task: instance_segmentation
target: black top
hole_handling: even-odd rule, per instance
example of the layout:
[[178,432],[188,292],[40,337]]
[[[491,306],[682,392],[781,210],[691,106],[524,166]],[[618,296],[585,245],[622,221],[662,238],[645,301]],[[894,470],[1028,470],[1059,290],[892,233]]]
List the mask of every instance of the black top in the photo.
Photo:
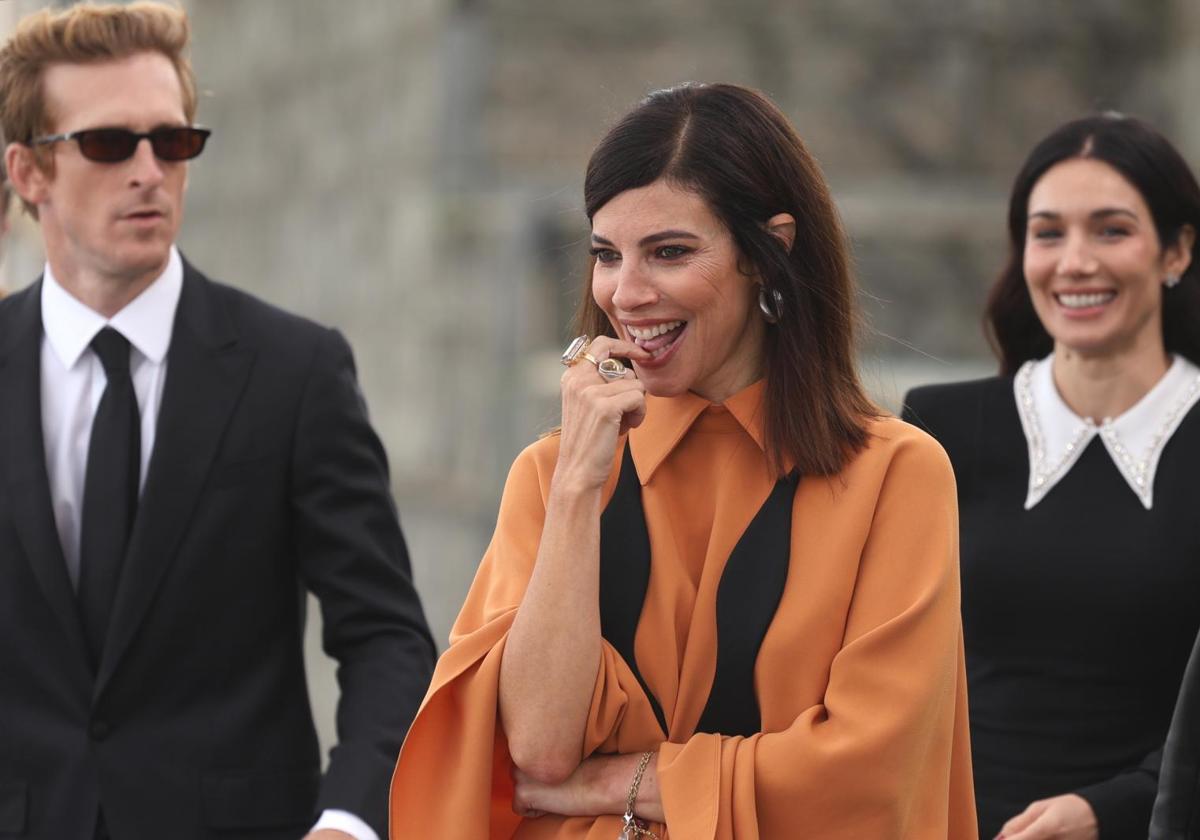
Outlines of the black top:
[[[791,555],[791,521],[798,476],[792,473],[778,480],[766,501],[746,528],[724,565],[716,603],[717,635],[716,667],[707,702],[694,731],[749,737],[763,729],[754,682],[754,670],[761,644],[777,611],[787,579]],[[641,674],[634,648],[635,637],[650,580],[651,547],[631,445],[626,445],[616,488],[602,516],[600,526],[600,611],[603,638],[615,648],[641,684],[666,740],[670,731],[661,704]]]
[[963,606],[974,771],[981,838],[995,837],[1002,824],[1035,800],[1075,791],[1089,801],[1097,816],[1101,838],[1146,838],[1163,742],[1190,649],[1200,624],[1200,514],[1195,504],[1200,454],[1200,406],[1194,406],[1166,445],[1155,476],[1154,507],[1147,511],[1115,466],[1099,437],[1093,438],[1071,470],[1030,510],[1023,509],[1028,485],[1028,451],[1016,407],[1011,377],[916,389],[905,398],[904,418],[932,433],[948,452],[957,477],[960,511]]

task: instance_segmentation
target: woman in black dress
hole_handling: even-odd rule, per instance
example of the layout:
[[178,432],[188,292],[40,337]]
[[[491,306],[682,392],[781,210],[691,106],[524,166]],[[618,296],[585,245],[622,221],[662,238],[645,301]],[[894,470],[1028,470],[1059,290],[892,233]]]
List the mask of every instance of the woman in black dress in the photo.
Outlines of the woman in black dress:
[[1200,220],[1200,188],[1184,160],[1157,131],[1134,119],[1108,114],[1067,123],[1038,143],[1014,181],[1009,210],[1010,261],[991,291],[985,321],[1000,362],[1000,377],[915,390],[906,397],[905,418],[931,431],[950,454],[958,481],[964,618],[975,782],[981,837],[1145,840],[1163,745],[1184,666],[1200,625],[1200,512],[1194,491],[1200,460],[1200,271],[1195,249]]

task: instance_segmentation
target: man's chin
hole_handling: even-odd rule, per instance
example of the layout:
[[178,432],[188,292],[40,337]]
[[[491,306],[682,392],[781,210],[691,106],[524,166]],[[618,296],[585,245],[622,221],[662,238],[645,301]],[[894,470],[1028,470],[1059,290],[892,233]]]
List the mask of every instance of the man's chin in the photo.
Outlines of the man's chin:
[[130,283],[142,282],[154,279],[165,270],[170,254],[170,245],[148,249],[139,249],[135,252],[121,254],[110,263],[108,274],[113,277],[126,279]]

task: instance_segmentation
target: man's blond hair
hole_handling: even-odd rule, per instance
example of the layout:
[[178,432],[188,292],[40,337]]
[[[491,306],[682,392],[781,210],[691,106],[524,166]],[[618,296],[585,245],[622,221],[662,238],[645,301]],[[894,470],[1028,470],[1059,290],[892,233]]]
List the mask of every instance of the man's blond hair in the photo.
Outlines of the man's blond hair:
[[195,77],[185,53],[189,38],[189,23],[184,10],[159,3],[142,1],[128,4],[80,4],[61,11],[43,10],[23,18],[14,33],[0,50],[0,127],[5,143],[27,143],[52,129],[52,115],[48,113],[43,81],[46,68],[53,64],[83,64],[124,58],[143,52],[159,52],[171,61],[180,79],[184,111],[189,122],[194,119],[197,102]]

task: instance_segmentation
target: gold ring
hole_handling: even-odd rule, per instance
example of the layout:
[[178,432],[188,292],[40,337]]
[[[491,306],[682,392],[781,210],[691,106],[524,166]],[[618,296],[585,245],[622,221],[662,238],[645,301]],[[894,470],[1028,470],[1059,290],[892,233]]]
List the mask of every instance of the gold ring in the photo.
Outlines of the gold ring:
[[579,358],[583,359],[591,363],[599,369],[601,362],[598,360],[588,352],[585,351],[579,354]]
[[626,369],[625,365],[617,359],[613,358],[606,358],[597,365],[597,369],[600,375],[606,379],[611,380],[623,379]]
[[589,337],[585,334],[579,336],[572,340],[562,354],[560,360],[561,364],[569,367],[575,364],[579,361],[580,357],[584,355],[590,343]]

